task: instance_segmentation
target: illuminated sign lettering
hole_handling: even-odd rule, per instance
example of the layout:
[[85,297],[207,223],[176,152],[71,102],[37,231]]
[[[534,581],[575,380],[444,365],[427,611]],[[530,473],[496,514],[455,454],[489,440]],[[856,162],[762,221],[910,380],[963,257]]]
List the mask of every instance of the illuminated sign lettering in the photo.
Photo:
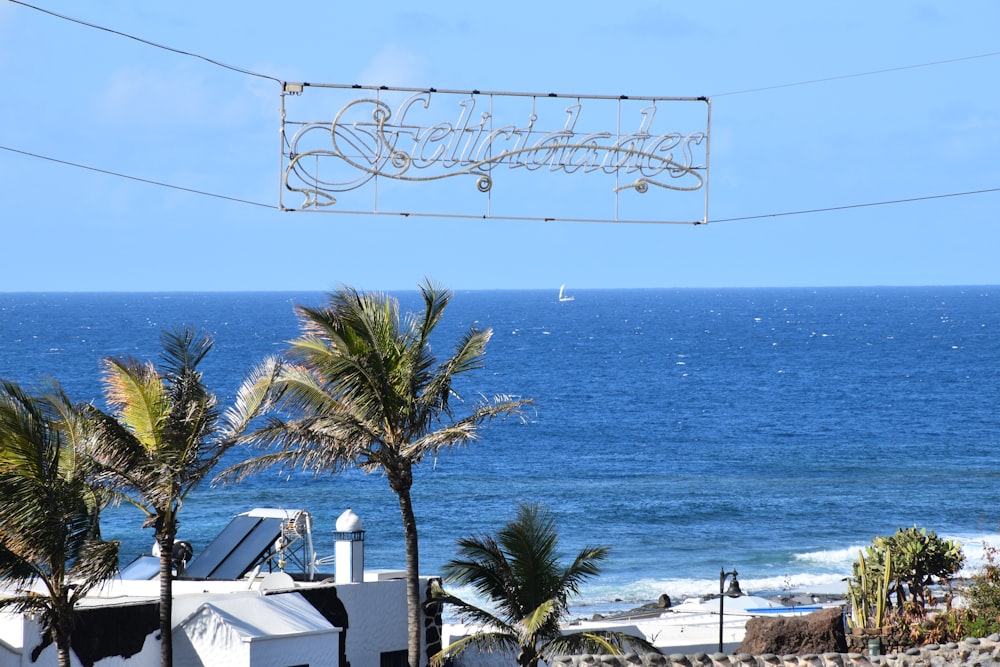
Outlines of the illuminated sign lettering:
[[[349,87],[312,84],[286,84],[282,100],[282,210],[295,210],[482,218],[614,222],[706,222],[707,214],[710,100],[702,98],[606,97]],[[291,106],[317,92],[331,94],[334,112],[321,121],[290,120]]]

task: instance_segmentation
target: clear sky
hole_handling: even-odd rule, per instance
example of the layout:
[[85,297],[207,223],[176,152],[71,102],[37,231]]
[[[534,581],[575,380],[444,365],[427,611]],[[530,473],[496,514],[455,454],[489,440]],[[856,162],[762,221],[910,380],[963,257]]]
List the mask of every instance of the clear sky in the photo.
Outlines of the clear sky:
[[[706,96],[712,99],[710,198],[707,225],[612,224],[292,213],[279,211],[279,84],[46,14],[7,0],[0,4],[0,291],[329,290],[346,283],[364,289],[413,289],[425,275],[452,289],[681,287],[1000,284],[1000,4],[993,0],[959,2],[638,2],[395,2],[167,2],[37,0],[31,5],[283,81],[603,95]],[[256,203],[261,206],[171,189],[32,157],[9,149]],[[983,194],[936,197],[985,190]]]

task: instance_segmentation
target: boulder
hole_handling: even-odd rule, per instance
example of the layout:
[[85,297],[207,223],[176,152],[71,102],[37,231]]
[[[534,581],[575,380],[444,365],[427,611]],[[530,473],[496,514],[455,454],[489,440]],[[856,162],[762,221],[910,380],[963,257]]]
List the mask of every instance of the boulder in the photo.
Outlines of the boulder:
[[832,607],[822,609],[803,616],[795,617],[753,617],[746,623],[746,633],[737,653],[791,655],[835,653],[846,653],[847,647],[841,608]]

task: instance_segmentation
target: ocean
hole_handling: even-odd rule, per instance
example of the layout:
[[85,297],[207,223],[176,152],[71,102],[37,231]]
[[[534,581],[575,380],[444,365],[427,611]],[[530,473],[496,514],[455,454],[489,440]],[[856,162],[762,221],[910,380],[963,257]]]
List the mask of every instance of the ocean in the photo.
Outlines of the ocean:
[[[421,463],[413,486],[423,574],[435,574],[453,556],[457,538],[499,529],[523,502],[539,503],[553,510],[566,559],[586,544],[613,547],[602,571],[571,603],[578,614],[629,609],[667,594],[674,600],[717,592],[720,570],[737,570],[744,591],[761,594],[842,590],[856,552],[874,537],[915,525],[964,542],[970,572],[982,561],[984,545],[1000,545],[1000,288],[996,287],[854,287],[850,288],[570,290],[575,300],[559,302],[557,291],[458,291],[438,329],[433,348],[442,357],[468,325],[495,330],[482,369],[465,378],[458,388],[466,402],[500,393],[536,399],[525,421],[493,422],[478,441]],[[226,405],[248,369],[298,335],[293,304],[322,305],[325,293],[0,293],[0,376],[33,388],[45,377],[56,378],[74,400],[101,403],[100,360],[109,355],[158,360],[160,331],[183,324],[211,331],[217,344],[202,365],[206,383]],[[305,509],[313,515],[315,548],[319,557],[332,556],[334,521],[348,507],[359,515],[365,527],[367,569],[403,569],[405,561],[399,507],[383,476],[350,471],[334,476],[264,473],[233,487],[200,486],[183,507],[179,537],[203,549],[234,514],[258,507]],[[123,565],[153,545],[139,511],[125,505],[103,513],[104,537],[121,540]],[[421,307],[413,291],[395,293],[408,311]],[[233,450],[227,462],[248,453]]]

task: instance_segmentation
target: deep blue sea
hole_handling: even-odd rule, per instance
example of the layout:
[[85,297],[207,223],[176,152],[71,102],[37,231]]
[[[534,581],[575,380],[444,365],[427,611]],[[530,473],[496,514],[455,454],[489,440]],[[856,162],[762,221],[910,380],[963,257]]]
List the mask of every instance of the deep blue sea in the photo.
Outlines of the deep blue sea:
[[[439,328],[434,350],[443,357],[468,325],[494,329],[484,366],[459,386],[465,400],[505,393],[537,400],[526,422],[494,422],[478,442],[422,463],[414,487],[423,574],[437,574],[460,536],[497,530],[523,501],[543,503],[555,513],[566,557],[588,543],[613,546],[600,578],[586,587],[573,606],[582,611],[629,608],[667,593],[674,599],[716,591],[720,568],[739,570],[743,590],[812,592],[840,587],[858,550],[873,538],[914,524],[963,541],[972,566],[981,560],[984,542],[1000,544],[1000,287],[873,287],[869,288],[576,290],[573,301],[559,302],[556,290],[457,292]],[[0,376],[33,387],[42,377],[55,377],[75,400],[101,402],[99,360],[109,355],[158,360],[160,330],[184,324],[203,328],[214,334],[216,346],[202,366],[206,381],[225,405],[252,364],[280,351],[298,333],[293,304],[321,305],[326,295],[315,293],[202,293],[0,294]],[[261,475],[235,487],[200,487],[183,508],[180,537],[202,549],[234,514],[256,507],[304,508],[314,516],[316,552],[332,556],[334,519],[350,506],[365,523],[367,568],[401,569],[405,566],[399,508],[384,478],[353,471],[331,477]],[[137,510],[123,506],[104,513],[104,536],[122,540],[123,562],[149,549],[153,538]],[[404,309],[420,308],[417,292],[399,292]]]

